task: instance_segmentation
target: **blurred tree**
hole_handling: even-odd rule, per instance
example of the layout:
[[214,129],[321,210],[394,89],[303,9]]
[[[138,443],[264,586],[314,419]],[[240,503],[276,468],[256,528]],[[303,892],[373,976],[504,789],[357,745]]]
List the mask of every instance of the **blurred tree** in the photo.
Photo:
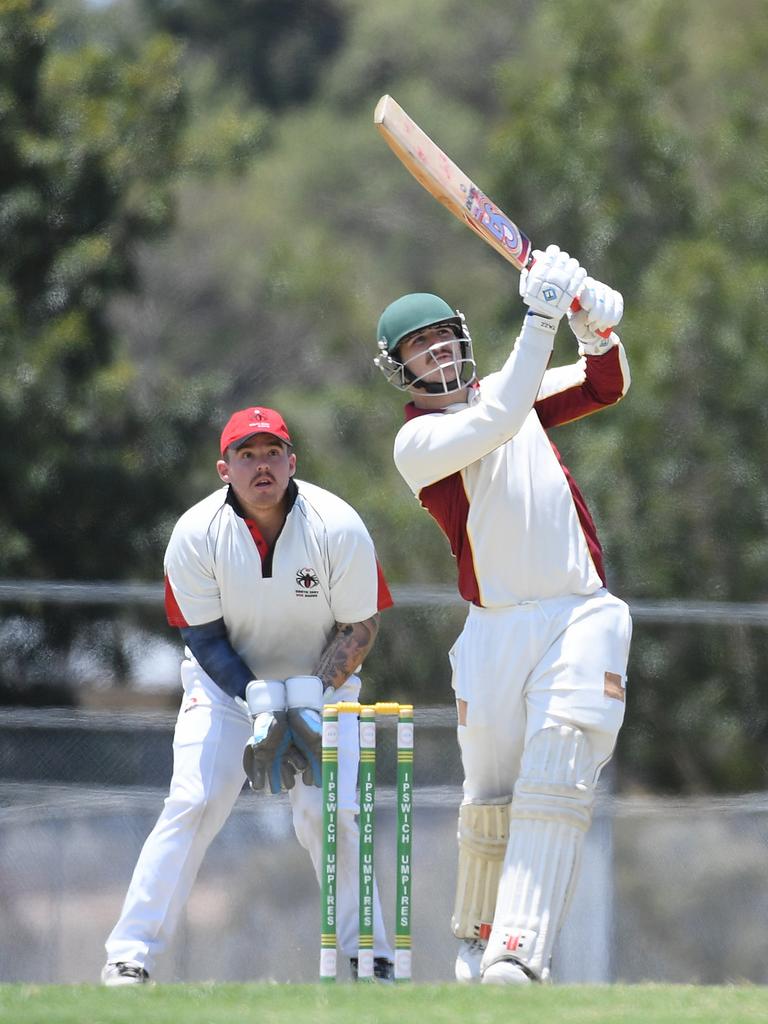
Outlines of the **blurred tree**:
[[[479,25],[471,9],[455,0],[434,0],[416,9],[399,0],[386,8],[351,3],[344,44],[326,69],[312,103],[271,120],[269,142],[236,181],[219,179],[212,185],[186,175],[179,187],[179,219],[172,236],[141,249],[141,291],[112,303],[112,317],[144,379],[175,372],[192,379],[214,367],[226,382],[219,399],[217,414],[252,401],[281,401],[291,412],[301,439],[300,471],[350,498],[380,537],[391,578],[452,579],[453,569],[445,542],[410,496],[391,463],[391,437],[405,399],[385,386],[372,364],[378,313],[396,295],[411,289],[440,290],[468,313],[481,353],[510,345],[515,329],[494,323],[500,299],[517,290],[516,274],[454,221],[412,180],[372,128],[372,112],[381,90],[388,87],[454,150],[476,159],[474,172],[481,177],[488,125],[466,101],[485,92],[493,108],[493,58],[514,44],[507,0],[488,2]],[[435,47],[452,52],[451,61],[436,65],[434,78],[420,75],[425,61],[432,60]],[[201,452],[201,467],[192,482],[196,487],[211,463]]]
[[[554,438],[582,485],[599,522],[614,589],[632,598],[684,597],[753,600],[763,596],[768,505],[760,459],[766,360],[758,340],[765,304],[761,243],[765,221],[765,33],[757,0],[737,0],[735,17],[724,27],[717,4],[662,0],[483,4],[482,12],[450,0],[417,5],[395,0],[386,6],[347,4],[343,43],[324,67],[311,102],[274,120],[269,148],[235,182],[204,190],[192,179],[183,183],[177,234],[144,252],[142,298],[114,310],[135,351],[137,322],[159,327],[164,341],[143,359],[145,373],[160,372],[164,360],[194,377],[214,361],[226,380],[219,409],[253,400],[274,401],[292,416],[299,441],[299,472],[336,489],[360,509],[374,534],[385,567],[393,580],[449,581],[454,573],[446,545],[392,468],[390,448],[402,400],[378,380],[370,362],[377,313],[397,293],[420,289],[441,292],[467,314],[483,371],[494,368],[508,350],[520,315],[515,274],[424,194],[371,130],[371,112],[379,93],[391,91],[442,146],[542,244],[557,241],[626,293],[625,337],[636,382],[623,408],[559,431]],[[757,712],[753,672],[765,671],[760,632],[719,631],[717,644],[702,640],[702,630],[637,630],[632,668],[634,700],[619,754],[624,777],[671,788],[764,785],[765,716]],[[411,677],[417,693],[428,663],[448,694],[443,635]],[[562,330],[556,360],[572,360],[574,344]]]
[[[0,455],[5,521],[0,566],[3,574],[99,576],[124,575],[129,551],[133,563],[144,547],[147,518],[158,510],[154,488],[137,485],[175,462],[180,452],[168,444],[167,428],[146,409],[132,407],[127,394],[132,367],[113,358],[113,343],[104,313],[109,294],[134,284],[134,242],[167,229],[171,218],[170,177],[175,167],[182,98],[175,67],[179,53],[170,39],[152,36],[135,56],[91,48],[57,53],[49,44],[55,26],[46,3],[25,0],[5,7],[0,24],[0,88],[2,92],[0,204],[4,243],[0,255],[2,359],[5,369],[0,399],[3,434],[16,440]],[[69,540],[80,531],[101,536],[105,543],[74,548]],[[157,444],[147,445],[146,428],[158,429]]]
[[[0,453],[1,528],[0,575],[36,578],[115,578],[158,573],[157,548],[166,531],[178,474],[189,456],[182,437],[196,425],[205,406],[205,386],[196,381],[173,393],[148,390],[141,401],[132,389],[133,367],[117,355],[105,312],[109,295],[135,285],[134,247],[139,239],[160,235],[172,222],[171,182],[179,160],[179,129],[185,113],[178,71],[179,47],[167,36],[149,35],[135,51],[98,45],[55,47],[56,25],[50,5],[39,0],[17,0],[0,6],[0,218],[3,240],[0,256],[0,428],[6,441]],[[75,629],[71,620],[46,610],[44,638],[25,662],[27,678],[55,677]],[[13,686],[24,683],[14,672]]]
[[343,43],[345,24],[345,3],[341,0],[227,0],[226,4],[212,0],[139,0],[145,13],[155,26],[189,43],[193,53],[206,55],[216,62],[225,80],[245,87],[252,101],[276,110],[305,102],[313,98],[322,69]]
[[[375,99],[389,91],[541,245],[555,240],[625,292],[627,310],[621,331],[630,355],[635,385],[621,408],[558,431],[554,437],[595,511],[614,589],[627,597],[762,600],[768,544],[768,496],[762,462],[767,379],[765,262],[768,29],[762,0],[733,0],[726,20],[718,0],[486,0],[478,7],[451,0],[301,3],[119,0],[102,7],[57,0],[72,15],[54,53],[47,21],[0,52],[0,219],[8,242],[0,263],[0,317],[7,374],[2,397],[2,426],[24,446],[0,455],[2,483],[21,473],[8,520],[5,571],[63,575],[76,560],[84,575],[155,574],[165,534],[157,509],[169,518],[214,486],[215,428],[232,408],[257,400],[283,407],[298,438],[299,474],[335,489],[363,512],[392,581],[450,581],[454,571],[446,544],[394,471],[390,449],[403,401],[371,367],[375,324],[382,306],[406,290],[434,290],[466,312],[483,373],[495,368],[508,351],[520,319],[516,274],[417,187],[370,125]],[[632,658],[629,715],[617,757],[622,781],[672,790],[765,787],[768,707],[759,682],[768,669],[764,633],[745,629],[637,627]],[[403,610],[367,666],[382,692],[449,694],[445,632],[457,628],[453,611],[432,618]],[[172,421],[174,380],[185,403],[184,449],[195,465],[177,474],[181,446]],[[38,520],[60,492],[63,518],[35,531],[21,517],[30,508]],[[62,553],[82,521],[99,547]],[[61,481],[62,471],[94,500],[75,503]],[[27,433],[21,410],[45,409],[47,418]],[[574,343],[563,329],[555,360],[572,360]],[[29,19],[49,8],[20,1],[9,7]],[[188,44],[182,60],[159,26]],[[172,232],[163,231],[172,201],[179,212]],[[147,460],[165,459],[148,484]],[[125,69],[135,61],[148,70],[131,78]],[[95,60],[106,46],[116,66]],[[85,444],[99,429],[106,445]]]

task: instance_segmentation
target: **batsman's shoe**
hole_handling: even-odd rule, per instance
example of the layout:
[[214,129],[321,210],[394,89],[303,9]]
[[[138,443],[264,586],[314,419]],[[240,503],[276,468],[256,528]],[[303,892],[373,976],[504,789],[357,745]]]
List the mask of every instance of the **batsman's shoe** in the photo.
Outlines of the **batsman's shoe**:
[[481,984],[504,985],[530,985],[536,979],[517,961],[511,958],[506,958],[489,965],[482,974]]
[[[373,980],[378,982],[387,983],[394,983],[394,963],[385,957],[375,957],[373,963]],[[354,981],[358,981],[358,958],[353,956],[350,960],[351,975]]]
[[102,970],[101,975],[102,984],[109,987],[128,985],[145,984],[149,982],[149,976],[146,970],[138,963],[131,961],[107,963]]
[[457,981],[463,983],[472,983],[479,982],[481,978],[481,963],[487,944],[486,940],[476,939],[466,939],[461,942],[455,963],[455,976]]

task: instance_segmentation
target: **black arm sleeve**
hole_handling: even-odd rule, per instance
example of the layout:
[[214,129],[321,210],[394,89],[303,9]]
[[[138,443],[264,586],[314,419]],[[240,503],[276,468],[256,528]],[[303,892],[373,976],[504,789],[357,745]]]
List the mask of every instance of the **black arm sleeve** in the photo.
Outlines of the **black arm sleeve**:
[[238,697],[244,698],[246,685],[255,677],[251,670],[231,646],[223,618],[203,625],[181,627],[180,632],[185,643],[203,669],[222,690],[233,698]]

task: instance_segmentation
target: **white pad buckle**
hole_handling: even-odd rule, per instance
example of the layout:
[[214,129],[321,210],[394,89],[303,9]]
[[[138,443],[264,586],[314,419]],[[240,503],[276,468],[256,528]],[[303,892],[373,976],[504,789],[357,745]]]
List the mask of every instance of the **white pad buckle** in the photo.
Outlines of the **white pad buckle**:
[[537,936],[537,932],[523,929],[515,932],[505,932],[503,941],[505,950],[517,957],[527,956],[528,953],[532,951]]

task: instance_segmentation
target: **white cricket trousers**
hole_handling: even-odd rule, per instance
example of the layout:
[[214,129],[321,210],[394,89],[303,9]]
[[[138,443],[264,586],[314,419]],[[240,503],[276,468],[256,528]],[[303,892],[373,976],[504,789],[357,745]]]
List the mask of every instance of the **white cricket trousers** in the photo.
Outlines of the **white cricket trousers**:
[[591,782],[596,782],[601,769],[610,758],[624,717],[627,665],[632,628],[628,605],[602,588],[592,595],[558,597],[495,609],[471,607],[463,630],[450,653],[453,670],[453,685],[457,700],[466,702],[466,722],[457,726],[464,773],[464,802],[482,803],[511,797],[518,776],[523,749],[532,736],[544,728],[568,724],[579,729],[589,738],[593,761]]
[[[251,717],[213,684],[188,671],[189,661],[181,667],[186,691],[176,723],[173,746],[174,760],[170,790],[162,812],[140,853],[119,919],[106,942],[107,962],[135,961],[151,973],[156,959],[170,942],[207,849],[231,813],[245,781],[242,759],[244,746],[251,733]],[[356,787],[359,753],[356,716],[340,716],[339,747],[339,862],[337,882],[338,905],[337,918],[339,948],[344,955],[356,957],[358,941],[358,841]],[[322,804],[320,787],[306,786],[299,777],[289,795],[295,832],[301,845],[308,851],[317,877],[321,878]],[[374,887],[374,955],[392,959],[393,954],[385,935],[378,890]],[[354,675],[337,692],[339,700],[358,701],[361,681]],[[274,800],[268,789],[252,796],[253,800]],[[282,870],[276,854],[274,871]],[[318,898],[318,950],[319,942],[320,907]]]

